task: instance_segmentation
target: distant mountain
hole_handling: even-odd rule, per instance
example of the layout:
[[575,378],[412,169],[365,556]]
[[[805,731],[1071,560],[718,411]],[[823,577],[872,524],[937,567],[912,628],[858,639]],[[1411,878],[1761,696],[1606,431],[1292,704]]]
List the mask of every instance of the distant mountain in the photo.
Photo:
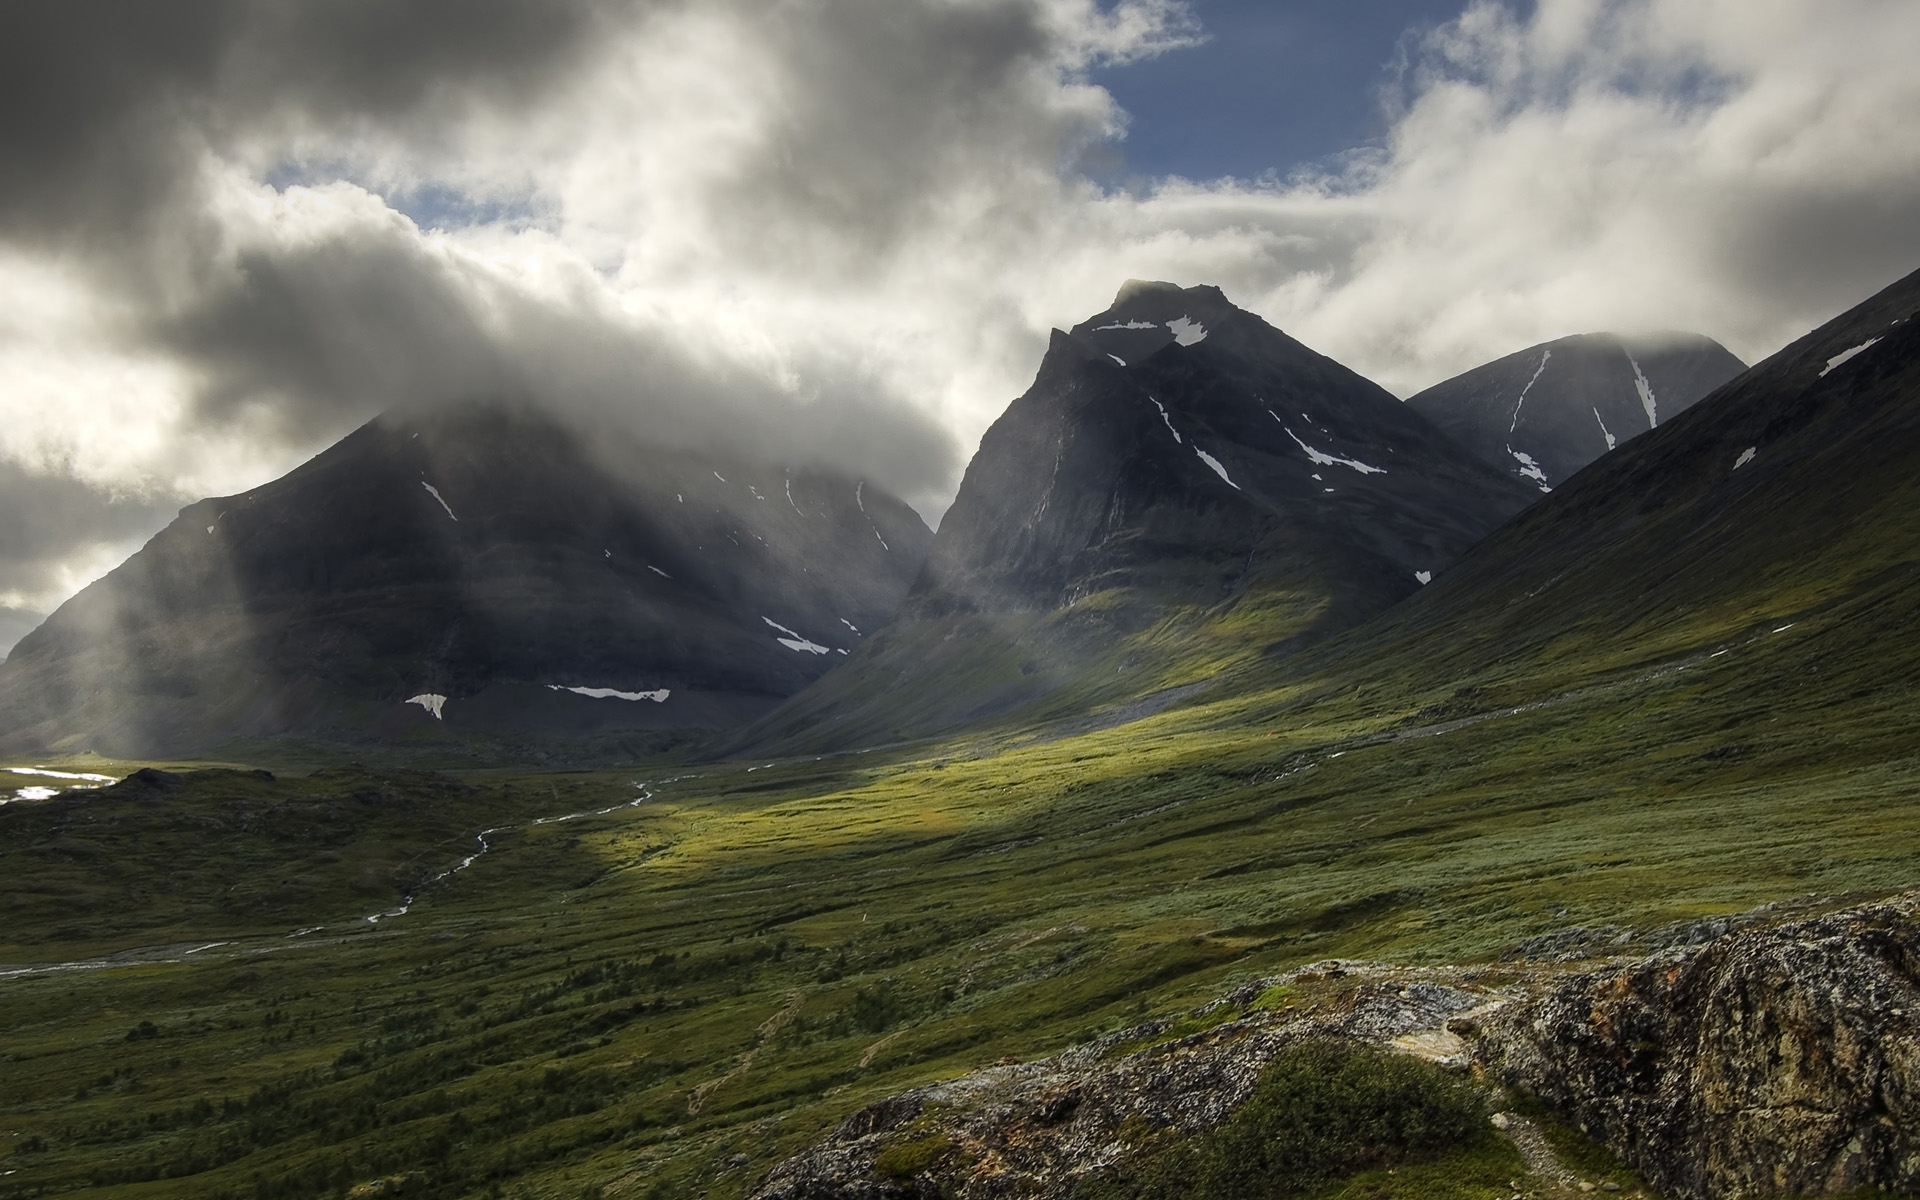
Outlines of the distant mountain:
[[851,478],[580,435],[527,409],[477,407],[377,419],[285,477],[242,495],[196,502],[122,566],[86,589],[20,642],[0,671],[0,750],[87,749],[133,754],[186,753],[231,738],[292,734],[324,740],[577,737],[610,729],[719,728],[756,716],[811,682],[892,615],[922,565],[931,532],[902,501]]
[[1598,333],[1561,338],[1487,363],[1414,395],[1406,403],[1491,465],[1546,492],[1621,443],[1669,420],[1745,369],[1745,364],[1709,337],[1678,333],[1631,338]]
[[1817,666],[1788,685],[1805,692],[1845,678],[1905,681],[1916,668],[1912,632],[1920,616],[1920,373],[1920,278],[1918,271],[1771,356],[1684,413],[1602,459],[1479,545],[1430,590],[1337,648],[1350,659],[1335,668],[1350,687],[1377,670],[1460,681],[1525,676],[1527,693],[1572,685],[1610,668],[1634,668],[1708,650],[1734,665],[1753,640],[1818,637]]
[[1223,658],[1288,650],[1372,616],[1421,587],[1483,535],[1534,499],[1534,491],[1481,463],[1384,390],[1232,305],[1218,289],[1133,281],[1106,312],[1054,337],[1034,383],[985,434],[901,616],[820,683],[753,729],[757,741],[809,746],[869,743],[922,734],[1049,697],[1070,708],[1204,678]]

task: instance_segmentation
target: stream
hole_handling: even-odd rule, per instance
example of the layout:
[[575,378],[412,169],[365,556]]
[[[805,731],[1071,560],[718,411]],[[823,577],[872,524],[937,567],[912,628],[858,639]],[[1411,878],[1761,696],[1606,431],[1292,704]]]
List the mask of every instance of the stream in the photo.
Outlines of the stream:
[[[498,833],[606,815],[643,805],[656,798],[648,783],[635,781],[634,785],[642,794],[632,800],[602,808],[541,817],[521,823],[491,827],[475,835],[476,848],[456,864],[427,878],[404,896],[397,906],[358,918],[343,925],[314,925],[297,928],[277,940],[302,939],[334,929],[334,936],[303,943],[308,946],[340,941],[344,931],[406,916],[422,892],[472,866],[493,848],[489,839]],[[270,953],[292,948],[250,938],[242,941],[183,942],[126,950],[95,958],[64,962],[12,966],[0,965],[0,981],[28,976],[184,962],[206,951],[237,945],[252,953]],[[8,768],[17,773],[31,773],[71,779],[103,779],[114,782],[110,777],[69,775],[37,769]]]

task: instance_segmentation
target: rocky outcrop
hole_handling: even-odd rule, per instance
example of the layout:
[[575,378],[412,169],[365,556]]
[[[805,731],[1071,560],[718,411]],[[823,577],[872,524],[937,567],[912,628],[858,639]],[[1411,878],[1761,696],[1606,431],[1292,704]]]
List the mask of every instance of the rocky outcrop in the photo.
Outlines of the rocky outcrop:
[[[1123,1161],[1158,1132],[1194,1132],[1219,1124],[1250,1095],[1261,1070],[1282,1050],[1307,1038],[1335,1037],[1387,1045],[1530,1094],[1622,1157],[1659,1193],[1693,1200],[1832,1195],[1872,1188],[1910,1194],[1920,1188],[1920,984],[1920,892],[1826,915],[1792,917],[1775,908],[1644,932],[1572,930],[1527,945],[1526,962],[1487,967],[1413,969],[1333,961],[1248,985],[1180,1020],[1148,1023],[1030,1064],[1007,1063],[888,1098],[853,1115],[827,1139],[770,1171],[755,1200],[887,1200],[924,1196],[1033,1198],[1069,1196],[1075,1179]],[[1566,961],[1581,945],[1663,947],[1650,955]],[[1544,1193],[1568,1192],[1546,1152],[1525,1155]],[[1511,1134],[1525,1119],[1502,1112],[1495,1122]]]
[[1906,1194],[1920,1188],[1920,1042],[1917,1038],[1920,897],[1908,896],[1881,904],[1765,928],[1733,932],[1700,949],[1657,955],[1631,965],[1579,973],[1538,995],[1505,1007],[1478,1031],[1480,1059],[1501,1082],[1536,1094],[1591,1136],[1613,1148],[1661,1192],[1696,1200],[1785,1195],[1830,1195],[1874,1187]]
[[[823,1142],[772,1169],[755,1200],[876,1200],[941,1195],[967,1200],[1066,1196],[1077,1178],[1119,1162],[1147,1137],[1159,1131],[1191,1132],[1217,1125],[1249,1096],[1263,1068],[1284,1048],[1311,1038],[1333,1037],[1396,1044],[1405,1050],[1466,1066],[1466,1042],[1445,1029],[1448,1019],[1482,1013],[1505,995],[1471,980],[1477,972],[1404,969],[1347,963],[1322,963],[1283,978],[1251,984],[1182,1020],[1150,1022],[1034,1063],[1003,1064],[886,1099],[854,1114]],[[885,1153],[890,1147],[924,1145],[934,1156],[925,1173],[906,1179],[887,1178]],[[1181,1028],[1197,1024],[1211,1027],[1182,1035]],[[1272,998],[1277,985],[1289,999]],[[1257,1007],[1264,994],[1274,1007]]]

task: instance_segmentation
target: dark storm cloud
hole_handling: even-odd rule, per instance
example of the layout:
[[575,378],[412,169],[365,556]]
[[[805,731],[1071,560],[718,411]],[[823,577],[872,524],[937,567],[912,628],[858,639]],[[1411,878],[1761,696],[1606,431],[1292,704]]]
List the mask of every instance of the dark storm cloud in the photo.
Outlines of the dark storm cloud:
[[568,74],[591,49],[612,5],[589,0],[105,0],[9,0],[0,26],[0,227],[47,237],[83,233],[92,238],[149,231],[158,211],[191,201],[196,155],[269,124],[360,120],[425,124],[468,105],[525,103]]

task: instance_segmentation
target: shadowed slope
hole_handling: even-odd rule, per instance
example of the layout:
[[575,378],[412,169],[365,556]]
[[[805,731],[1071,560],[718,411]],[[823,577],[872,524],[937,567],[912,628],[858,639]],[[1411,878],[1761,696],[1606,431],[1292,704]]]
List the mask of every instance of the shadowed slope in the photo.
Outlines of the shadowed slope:
[[1601,333],[1561,338],[1487,363],[1412,396],[1405,402],[1492,466],[1546,491],[1561,484],[1578,470],[1624,442],[1674,418],[1717,387],[1741,373],[1746,365],[1710,338],[1678,333],[1630,338]]
[[1840,604],[1867,604],[1865,615],[1891,623],[1853,629],[1844,653],[1874,655],[1906,639],[1920,574],[1920,321],[1920,273],[1909,276],[1754,367],[1672,421],[1599,460],[1479,546],[1416,600],[1327,654],[1363,652],[1366,659],[1342,666],[1329,657],[1320,666],[1340,672],[1416,671],[1432,681],[1479,672],[1526,671],[1533,691],[1616,665],[1653,661],[1741,634],[1768,634],[1781,623]]
[[894,611],[920,565],[930,533],[904,503],[850,479],[637,445],[590,444],[531,411],[476,407],[451,413],[377,419],[289,475],[244,495],[197,502],[125,564],[81,593],[20,643],[0,672],[0,726],[7,749],[67,748],[179,753],[234,737],[291,733],[326,738],[579,735],[601,728],[725,727],[758,713],[810,682]]
[[809,748],[870,744],[926,734],[1049,698],[1047,712],[1063,712],[1210,678],[1225,662],[1272,649],[1276,654],[1360,622],[1406,596],[1529,499],[1530,491],[1481,464],[1380,388],[1235,307],[1215,288],[1134,283],[1124,288],[1112,309],[1054,338],[1034,384],[986,433],[902,615],[832,675],[753,730],[753,742]]

